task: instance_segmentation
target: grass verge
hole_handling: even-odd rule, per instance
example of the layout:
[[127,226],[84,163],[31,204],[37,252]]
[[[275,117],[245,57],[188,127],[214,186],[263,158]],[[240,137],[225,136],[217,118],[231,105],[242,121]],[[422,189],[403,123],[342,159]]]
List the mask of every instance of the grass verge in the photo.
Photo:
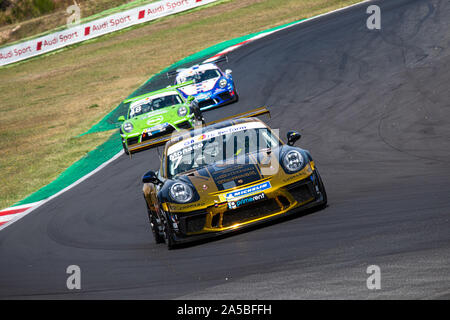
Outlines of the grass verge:
[[48,184],[73,163],[110,138],[111,131],[78,136],[90,128],[112,110],[126,97],[153,74],[185,57],[222,41],[313,16],[341,7],[359,2],[355,0],[234,0],[186,14],[169,17],[120,33],[106,36],[61,52],[6,68],[0,69],[0,98],[2,102],[0,108],[0,208],[9,206],[31,193]]

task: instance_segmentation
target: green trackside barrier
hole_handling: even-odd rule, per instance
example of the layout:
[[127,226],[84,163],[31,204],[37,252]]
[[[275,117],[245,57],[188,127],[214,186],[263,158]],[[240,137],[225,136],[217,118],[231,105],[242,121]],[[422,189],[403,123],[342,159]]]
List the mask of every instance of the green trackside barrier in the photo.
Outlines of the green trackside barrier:
[[[115,131],[107,141],[73,164],[50,183],[14,205],[14,206],[41,201],[57,193],[91,172],[104,163],[116,155],[122,148],[120,136],[118,131]],[[181,60],[163,70],[146,81],[143,85],[130,95],[127,99],[137,96],[146,92],[145,88],[158,77],[165,75],[168,71],[204,58],[214,55],[227,48],[240,43],[260,34],[278,30],[307,19],[303,19],[263,31],[262,31],[223,42],[203,50]],[[115,129],[120,126],[116,119],[121,115],[125,115],[128,109],[123,102],[108,114],[98,123],[81,135],[97,132],[107,131]]]

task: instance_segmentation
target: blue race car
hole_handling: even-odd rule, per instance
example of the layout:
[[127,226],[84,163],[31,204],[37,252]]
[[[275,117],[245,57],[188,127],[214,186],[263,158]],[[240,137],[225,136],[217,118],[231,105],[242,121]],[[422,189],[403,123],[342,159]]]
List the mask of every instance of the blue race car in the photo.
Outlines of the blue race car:
[[178,89],[186,98],[189,96],[195,96],[201,111],[238,101],[239,99],[231,73],[233,72],[228,69],[224,72],[214,63],[203,63],[205,64],[196,65],[189,68],[181,69],[176,70],[175,75],[176,75],[175,82],[176,85],[184,83],[188,81],[194,81],[194,83]]

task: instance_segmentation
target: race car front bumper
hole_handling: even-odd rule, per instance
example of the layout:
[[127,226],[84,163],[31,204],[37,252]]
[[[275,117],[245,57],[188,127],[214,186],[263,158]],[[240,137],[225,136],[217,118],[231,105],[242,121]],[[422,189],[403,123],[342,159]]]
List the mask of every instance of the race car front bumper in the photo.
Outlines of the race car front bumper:
[[223,92],[215,93],[217,94],[212,94],[209,98],[200,100],[198,102],[201,111],[203,111],[228,104],[237,101],[238,97],[238,96],[234,88],[231,90],[224,90]]
[[131,137],[127,137],[127,145],[129,153],[134,153],[140,151],[150,148],[162,145],[171,139],[173,133],[177,132],[180,130],[187,130],[192,128],[192,123],[187,119],[182,119],[172,124],[168,124],[164,126],[164,130],[160,130],[156,131],[148,132],[145,131],[140,134]]
[[202,239],[228,233],[264,223],[302,211],[317,206],[323,205],[326,202],[315,171],[309,177],[300,181],[282,187],[270,192],[265,193],[265,200],[235,209],[230,209],[227,203],[206,208],[206,210],[200,210],[187,213],[173,214],[170,215],[174,226],[174,240],[178,243],[183,243]]

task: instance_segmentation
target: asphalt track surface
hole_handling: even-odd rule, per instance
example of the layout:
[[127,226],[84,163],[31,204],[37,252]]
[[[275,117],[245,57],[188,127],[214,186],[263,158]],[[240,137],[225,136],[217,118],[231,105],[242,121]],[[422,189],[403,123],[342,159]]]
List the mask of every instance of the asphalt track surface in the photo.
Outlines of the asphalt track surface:
[[[0,232],[0,298],[127,299],[257,298],[262,299],[358,298],[365,299],[390,298],[450,299],[450,1],[383,1],[366,4],[293,27],[248,45],[230,54],[230,64],[241,98],[238,103],[207,112],[206,120],[213,120],[267,104],[272,110],[271,127],[280,128],[283,135],[290,129],[298,129],[303,136],[298,145],[310,150],[317,163],[328,191],[329,207],[237,234],[171,251],[154,243],[148,224],[140,179],[147,170],[159,167],[156,149],[136,154],[131,160],[124,155],[82,183]],[[366,29],[366,6],[376,3],[381,7],[382,27],[380,31]],[[66,289],[66,267],[73,264],[80,265],[82,290],[75,292]],[[368,290],[366,285],[368,265],[378,265],[381,270],[381,290]]]

